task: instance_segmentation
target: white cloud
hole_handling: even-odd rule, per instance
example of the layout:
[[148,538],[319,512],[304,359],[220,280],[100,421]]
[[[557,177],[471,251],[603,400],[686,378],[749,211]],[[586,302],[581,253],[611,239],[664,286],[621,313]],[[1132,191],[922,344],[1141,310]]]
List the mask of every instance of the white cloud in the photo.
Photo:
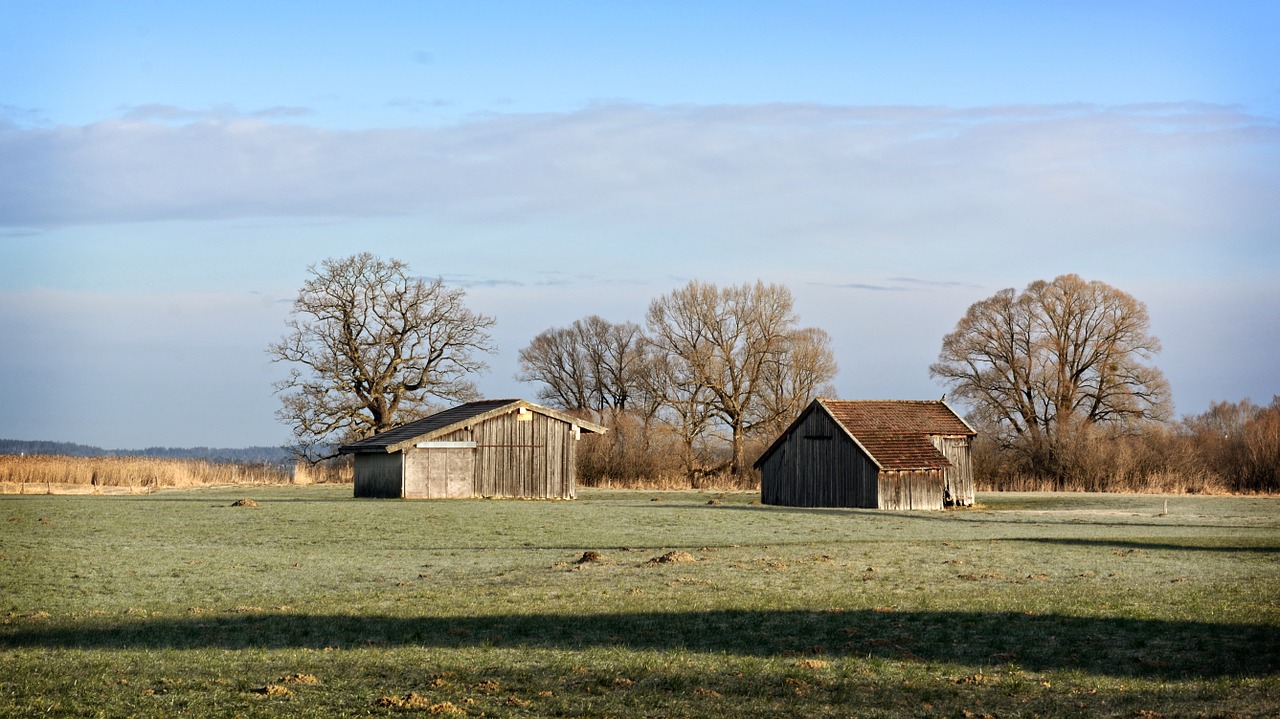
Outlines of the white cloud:
[[[288,306],[261,295],[169,291],[179,287],[262,289],[282,298],[294,289],[306,264],[362,248],[407,260],[416,272],[466,287],[472,308],[496,316],[500,350],[481,386],[497,396],[533,391],[512,381],[517,353],[537,332],[596,312],[615,321],[642,321],[649,300],[695,277],[725,285],[760,279],[792,287],[803,322],[830,331],[843,369],[836,385],[848,397],[930,397],[941,391],[926,375],[941,340],[970,304],[996,291],[1069,272],[1111,283],[1148,302],[1181,410],[1197,413],[1210,399],[1269,398],[1280,339],[1265,330],[1276,307],[1274,276],[1280,269],[1280,125],[1221,105],[1179,104],[1112,107],[1086,105],[950,108],[793,105],[659,107],[603,105],[565,114],[489,115],[448,127],[335,132],[268,117],[285,113],[137,107],[130,117],[78,127],[0,125],[0,231],[10,268],[0,279],[19,292],[0,295],[0,330],[20,347],[1,362],[8,434],[111,445],[174,443],[257,444],[279,436],[263,346],[279,336]],[[136,294],[87,294],[84,285],[118,291],[138,285]]]
[[651,107],[609,104],[566,114],[488,115],[452,127],[338,132],[221,111],[198,113],[160,106],[137,107],[124,118],[81,127],[0,128],[0,226],[18,227],[261,216],[380,216],[420,213],[480,224],[554,222],[579,231],[605,231],[621,225],[734,241],[749,249],[783,241],[839,245],[855,238],[869,248],[910,242],[925,247],[1009,241],[1128,247],[1159,239],[1164,245],[1201,242],[1208,234],[1248,247],[1269,247],[1280,219],[1273,188],[1280,186],[1280,124],[1226,107],[1190,103],[1134,106],[1015,106],[966,109],[797,105]]

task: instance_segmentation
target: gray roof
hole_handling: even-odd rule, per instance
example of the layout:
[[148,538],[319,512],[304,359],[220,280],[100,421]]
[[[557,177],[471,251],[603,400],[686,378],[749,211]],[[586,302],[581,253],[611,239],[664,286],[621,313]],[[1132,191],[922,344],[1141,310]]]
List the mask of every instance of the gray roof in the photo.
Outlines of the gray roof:
[[521,399],[497,399],[471,402],[447,409],[419,420],[402,425],[353,443],[342,445],[339,449],[339,453],[392,452],[399,451],[419,442],[454,431],[460,427],[479,422],[522,408],[576,425],[586,432],[595,433],[605,433],[607,428],[562,412],[534,404]]

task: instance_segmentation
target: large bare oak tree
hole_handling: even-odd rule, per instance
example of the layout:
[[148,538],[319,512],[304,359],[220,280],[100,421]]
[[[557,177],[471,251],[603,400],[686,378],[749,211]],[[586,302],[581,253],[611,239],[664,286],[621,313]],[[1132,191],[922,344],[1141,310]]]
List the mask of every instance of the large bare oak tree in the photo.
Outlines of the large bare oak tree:
[[292,364],[288,378],[275,383],[282,402],[276,417],[292,426],[295,454],[312,460],[321,457],[323,446],[363,438],[429,414],[432,400],[459,401],[474,399],[478,394],[469,376],[487,367],[478,356],[495,351],[488,331],[495,319],[466,308],[463,290],[444,286],[440,279],[428,281],[410,275],[406,263],[363,253],[344,258],[327,260],[308,268],[309,276],[294,301],[286,335],[267,349],[273,360]]
[[1020,294],[1008,288],[972,305],[953,331],[944,337],[938,361],[929,367],[931,376],[941,379],[959,400],[971,408],[977,421],[994,429],[1006,446],[1026,452],[1034,471],[1054,477],[1060,468],[1056,459],[1063,442],[1079,429],[1105,425],[1124,429],[1146,421],[1169,419],[1172,411],[1169,386],[1161,371],[1148,363],[1161,348],[1158,339],[1151,335],[1147,306],[1130,295],[1107,284],[1070,274],[1032,283]]

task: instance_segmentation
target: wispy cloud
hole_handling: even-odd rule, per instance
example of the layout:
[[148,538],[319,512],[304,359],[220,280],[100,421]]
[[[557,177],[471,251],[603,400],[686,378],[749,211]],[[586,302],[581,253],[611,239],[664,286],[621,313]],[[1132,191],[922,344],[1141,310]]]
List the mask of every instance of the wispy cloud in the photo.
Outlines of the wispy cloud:
[[881,292],[903,292],[908,291],[907,288],[898,286],[880,285],[865,283],[842,283],[820,282],[808,282],[810,286],[840,289],[863,290]]
[[950,280],[930,280],[911,277],[892,277],[887,279],[892,282],[924,287],[942,287],[969,288],[980,289],[981,285],[966,282]]
[[278,120],[303,118],[315,114],[311,108],[292,106],[274,106],[246,112],[230,105],[223,105],[205,109],[193,109],[160,103],[119,107],[122,119],[131,122],[141,122],[186,123],[212,121],[225,122],[247,119]]
[[420,100],[401,97],[403,98],[393,98],[387,102],[387,106],[415,113],[449,106],[448,101],[441,99]]
[[0,123],[7,121],[18,125],[27,126],[48,125],[49,121],[44,111],[36,108],[22,107],[4,104],[0,104]]
[[[440,278],[446,285],[465,288],[484,287],[500,287],[505,286],[520,287],[526,284],[522,282],[503,278],[489,278],[464,274],[443,274]],[[421,278],[430,281],[436,278]]]
[[39,227],[179,219],[428,215],[474,226],[524,226],[539,222],[590,234],[630,228],[633,233],[673,237],[665,252],[700,236],[732,237],[738,246],[753,251],[801,242],[810,247],[897,246],[908,243],[924,252],[969,247],[976,263],[981,252],[1018,256],[1026,242],[1065,260],[1082,251],[1136,252],[1155,243],[1164,248],[1219,237],[1242,248],[1271,252],[1280,216],[1273,189],[1280,185],[1280,122],[1224,106],[1180,103],[1136,106],[1008,106],[969,108],[790,105],[656,107],[609,103],[560,114],[491,114],[449,127],[348,131],[324,130],[284,119],[306,117],[306,108],[192,110],[160,104],[126,108],[121,118],[85,126],[27,127],[0,124],[0,227]]

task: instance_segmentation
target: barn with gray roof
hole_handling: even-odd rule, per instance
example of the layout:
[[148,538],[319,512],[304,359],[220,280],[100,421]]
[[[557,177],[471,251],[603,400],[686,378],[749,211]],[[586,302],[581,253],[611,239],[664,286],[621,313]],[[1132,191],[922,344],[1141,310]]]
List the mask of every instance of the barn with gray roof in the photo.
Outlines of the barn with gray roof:
[[974,429],[943,401],[859,400],[818,399],[811,403],[754,464],[761,472],[761,499],[764,504],[812,507],[852,507],[890,509],[942,509],[946,506],[972,506],[974,497],[971,451]]
[[604,433],[606,428],[559,411],[516,399],[473,401],[341,447],[339,452],[354,455],[354,493],[356,497],[411,498],[458,498],[491,497],[573,499],[576,495],[576,445],[582,433]]

